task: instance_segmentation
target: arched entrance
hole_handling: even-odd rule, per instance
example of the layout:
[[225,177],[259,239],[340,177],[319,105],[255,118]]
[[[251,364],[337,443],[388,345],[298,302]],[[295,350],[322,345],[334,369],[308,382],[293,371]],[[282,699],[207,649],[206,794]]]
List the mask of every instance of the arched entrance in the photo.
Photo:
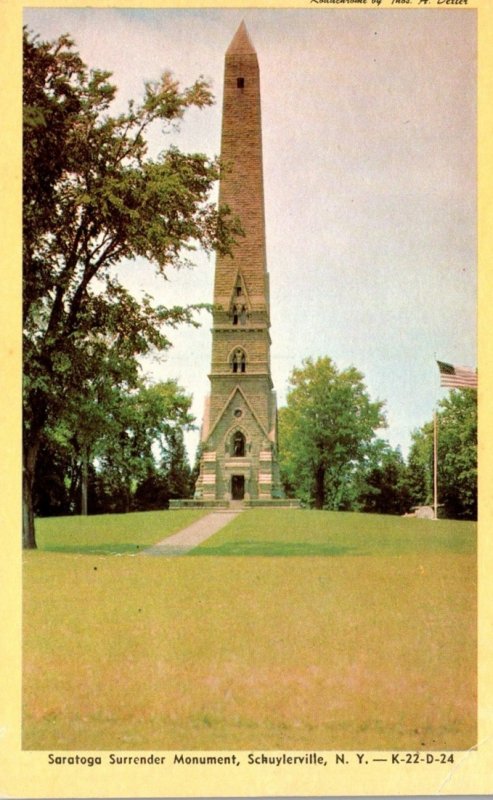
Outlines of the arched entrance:
[[233,500],[243,500],[245,493],[245,479],[244,475],[232,475],[231,480],[231,496]]

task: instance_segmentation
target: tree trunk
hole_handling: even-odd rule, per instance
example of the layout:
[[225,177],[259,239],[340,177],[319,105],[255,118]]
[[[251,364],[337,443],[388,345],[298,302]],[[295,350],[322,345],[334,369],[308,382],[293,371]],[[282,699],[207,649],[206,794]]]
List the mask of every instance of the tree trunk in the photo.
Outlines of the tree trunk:
[[24,549],[36,549],[33,495],[35,481],[36,467],[43,429],[46,419],[46,404],[43,399],[34,394],[31,399],[33,412],[29,429],[24,428],[23,439],[23,520],[22,545]]
[[88,447],[84,446],[82,449],[82,463],[81,486],[81,516],[87,516],[88,512],[88,462],[89,458],[88,453]]
[[315,509],[323,509],[324,505],[325,497],[325,469],[322,465],[317,468],[315,479]]
[[23,521],[22,544],[24,549],[36,549],[35,529],[34,518],[33,495],[35,468],[39,446],[39,441],[27,446],[24,456],[23,481]]
[[128,485],[126,484],[125,483],[124,494],[124,513],[129,513],[130,509],[131,499],[131,493]]

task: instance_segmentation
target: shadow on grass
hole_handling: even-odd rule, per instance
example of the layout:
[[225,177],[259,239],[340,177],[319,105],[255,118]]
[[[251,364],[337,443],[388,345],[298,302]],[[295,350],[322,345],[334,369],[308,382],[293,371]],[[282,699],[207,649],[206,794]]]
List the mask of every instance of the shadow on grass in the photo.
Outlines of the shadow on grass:
[[186,556],[326,556],[355,555],[364,555],[364,552],[355,547],[325,543],[263,541],[244,541],[242,542],[229,542],[213,547],[200,547],[188,552]]
[[40,552],[52,552],[72,554],[91,555],[110,555],[133,554],[140,552],[153,545],[145,544],[143,545],[131,543],[110,543],[112,544],[78,545],[46,545],[39,548]]
[[[264,556],[268,557],[315,556],[363,555],[368,554],[358,548],[324,543],[268,542],[248,541],[246,542],[230,542],[214,547],[199,547],[184,553],[179,550],[172,552],[163,547],[163,552],[155,555],[219,556]],[[40,547],[39,552],[45,552],[86,555],[120,555],[137,554],[153,547],[149,544],[139,545],[128,543],[116,544],[80,545],[51,545]]]

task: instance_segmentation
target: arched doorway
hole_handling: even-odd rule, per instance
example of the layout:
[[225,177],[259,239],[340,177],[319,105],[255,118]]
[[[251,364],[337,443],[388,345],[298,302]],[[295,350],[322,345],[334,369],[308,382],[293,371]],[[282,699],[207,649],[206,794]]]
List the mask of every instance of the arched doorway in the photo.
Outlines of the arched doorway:
[[242,475],[232,475],[231,482],[231,494],[232,500],[243,500],[245,493],[245,477]]

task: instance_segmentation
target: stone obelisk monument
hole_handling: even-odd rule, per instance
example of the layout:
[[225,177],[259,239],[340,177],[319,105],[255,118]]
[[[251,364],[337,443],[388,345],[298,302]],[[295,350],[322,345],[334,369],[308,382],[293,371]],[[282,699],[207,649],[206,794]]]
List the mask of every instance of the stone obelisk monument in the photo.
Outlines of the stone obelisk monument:
[[281,496],[277,455],[276,401],[270,370],[270,343],[269,279],[266,263],[259,66],[256,53],[243,22],[236,33],[226,53],[225,63],[221,155],[223,170],[220,182],[220,203],[227,204],[240,219],[245,237],[239,237],[232,256],[218,256],[216,260],[212,338],[211,393],[206,402],[202,429],[200,473],[196,486],[195,499],[222,501],[268,501]]

